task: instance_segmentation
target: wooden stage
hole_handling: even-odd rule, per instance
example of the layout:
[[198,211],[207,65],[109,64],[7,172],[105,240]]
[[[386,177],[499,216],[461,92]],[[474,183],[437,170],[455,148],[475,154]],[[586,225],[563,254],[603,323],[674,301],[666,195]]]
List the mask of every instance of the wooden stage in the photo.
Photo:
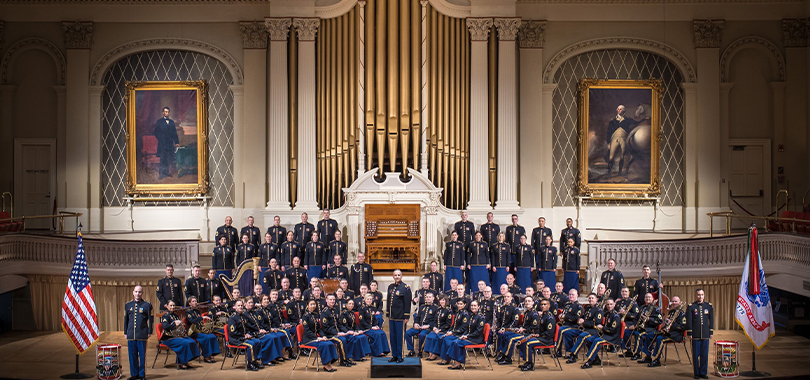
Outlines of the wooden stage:
[[[632,362],[629,367],[616,367],[614,363],[604,368],[580,369],[578,364],[563,364],[563,371],[554,371],[541,366],[532,372],[521,372],[516,365],[506,366],[494,365],[494,372],[490,371],[484,361],[483,366],[468,366],[466,371],[452,371],[431,362],[423,362],[423,378],[462,379],[491,379],[495,376],[507,376],[511,379],[645,379],[692,379],[692,369],[682,351],[683,364],[679,364],[674,351],[670,348],[670,361],[667,367],[651,368]],[[55,379],[74,370],[75,351],[62,332],[11,332],[0,335],[0,378],[31,379]],[[303,379],[361,379],[369,377],[369,360],[350,368],[338,367],[337,373],[329,374],[305,369],[301,360],[293,373],[291,361],[274,367],[268,367],[257,372],[245,372],[243,367],[230,367],[230,360],[221,371],[219,362],[212,364],[192,362],[192,370],[178,371],[173,364],[174,354],[170,355],[169,364],[163,368],[164,354],[159,359],[155,369],[150,369],[155,352],[152,341],[147,352],[147,379],[276,379],[280,378]],[[757,355],[757,370],[772,373],[772,378],[781,377],[810,378],[810,368],[805,360],[810,359],[810,340],[781,331]],[[718,339],[739,341],[741,345],[741,371],[750,370],[751,345],[741,331],[720,331],[714,337]],[[122,364],[124,368],[124,380],[128,377],[128,356],[123,332],[103,332],[99,342],[122,344]],[[80,371],[95,374],[95,347],[80,358]]]

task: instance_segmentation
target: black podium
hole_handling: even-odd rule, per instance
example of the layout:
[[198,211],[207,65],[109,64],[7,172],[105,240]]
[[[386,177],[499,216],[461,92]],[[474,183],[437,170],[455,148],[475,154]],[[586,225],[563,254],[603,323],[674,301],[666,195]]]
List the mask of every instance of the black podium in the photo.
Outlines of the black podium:
[[387,361],[391,358],[385,357],[375,357],[371,359],[370,378],[422,378],[422,366],[421,359],[416,357],[411,357],[403,358],[403,363],[392,363]]

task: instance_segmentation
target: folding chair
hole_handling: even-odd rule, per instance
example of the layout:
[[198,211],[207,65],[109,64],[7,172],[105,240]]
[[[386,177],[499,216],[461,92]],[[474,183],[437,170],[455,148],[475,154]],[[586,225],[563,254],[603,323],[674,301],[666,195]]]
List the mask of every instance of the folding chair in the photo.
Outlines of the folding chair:
[[[600,342],[599,345],[602,346],[600,352],[600,367],[603,367],[604,360],[609,362],[609,353],[604,349],[607,347],[613,347],[619,364],[621,363],[621,358],[618,353],[621,352],[621,344],[614,344],[607,342]],[[625,328],[625,323],[623,320],[620,327],[620,342],[623,341],[624,334]],[[628,368],[629,364],[625,356],[625,363]]]
[[[237,352],[233,359],[232,366],[235,366],[237,362],[240,355],[244,355],[246,371],[248,366],[248,362],[246,352],[248,346],[244,345],[234,345],[230,344],[229,339],[229,331],[228,326],[229,325],[225,324],[223,330],[225,341],[227,351],[233,349]],[[221,370],[223,369],[225,361],[224,357],[221,366]]]
[[[480,365],[475,349],[479,349],[483,355],[487,360],[489,368],[494,371],[494,369],[491,364],[491,361],[484,351],[487,346],[489,342],[490,336],[490,324],[486,323],[484,326],[483,332],[485,339],[484,343],[480,344],[470,345],[465,346],[465,354],[471,350],[476,360],[477,365]],[[463,370],[466,371],[466,361],[462,366]]]
[[[537,346],[533,348],[540,356],[543,361],[543,364],[546,365],[546,362],[543,353],[543,349],[548,349],[552,352],[550,356],[556,367],[559,367],[561,372],[563,370],[559,358],[553,353],[555,352],[560,333],[559,329],[559,325],[555,325],[554,341],[553,341],[552,345],[544,346]],[[536,360],[536,354],[535,359]]]
[[309,349],[308,360],[307,358],[305,369],[309,369],[310,365],[309,363],[312,357],[313,352],[315,354],[316,372],[319,372],[319,354],[316,347],[308,345],[303,344],[302,341],[304,333],[303,325],[299,324],[296,328],[296,335],[299,347],[299,353],[297,356],[292,370],[294,371],[300,358],[302,354],[304,349]]
[[164,361],[164,366],[166,365],[168,360],[169,354],[171,350],[168,346],[162,343],[161,339],[164,332],[163,327],[161,323],[157,323],[156,326],[157,339],[158,339],[156,355],[151,368],[154,369],[155,364],[157,359],[160,354],[162,349],[166,351],[166,357]]
[[[679,363],[683,362],[682,361],[677,347],[678,343],[674,341],[664,342],[664,359],[663,363],[665,367],[667,364],[668,345],[673,345],[677,354]],[[690,365],[692,364],[691,357],[690,358],[689,350],[686,344],[686,338],[685,336],[681,343],[683,344],[686,355],[688,359]]]

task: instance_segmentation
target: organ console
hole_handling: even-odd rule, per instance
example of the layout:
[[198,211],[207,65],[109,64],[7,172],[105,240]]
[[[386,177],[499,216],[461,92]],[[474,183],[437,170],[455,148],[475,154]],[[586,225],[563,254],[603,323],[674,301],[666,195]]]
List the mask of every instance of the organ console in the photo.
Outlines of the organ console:
[[421,241],[419,232],[420,226],[420,204],[371,204],[365,206],[365,248],[370,264],[375,270],[391,271],[397,269],[416,272],[419,268]]

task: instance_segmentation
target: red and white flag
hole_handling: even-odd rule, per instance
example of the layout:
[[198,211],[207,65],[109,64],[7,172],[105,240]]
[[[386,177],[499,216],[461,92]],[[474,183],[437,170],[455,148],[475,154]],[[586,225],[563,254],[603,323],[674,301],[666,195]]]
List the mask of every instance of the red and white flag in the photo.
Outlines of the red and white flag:
[[772,308],[770,302],[768,288],[765,281],[764,271],[758,250],[757,235],[757,228],[753,226],[749,228],[749,246],[737,300],[735,319],[755,347],[761,349],[775,333]]
[[81,233],[79,233],[77,251],[64,298],[61,312],[62,318],[61,327],[74,345],[79,354],[83,354],[88,349],[98,340],[99,332],[96,308],[89,278],[86,258],[83,246]]

